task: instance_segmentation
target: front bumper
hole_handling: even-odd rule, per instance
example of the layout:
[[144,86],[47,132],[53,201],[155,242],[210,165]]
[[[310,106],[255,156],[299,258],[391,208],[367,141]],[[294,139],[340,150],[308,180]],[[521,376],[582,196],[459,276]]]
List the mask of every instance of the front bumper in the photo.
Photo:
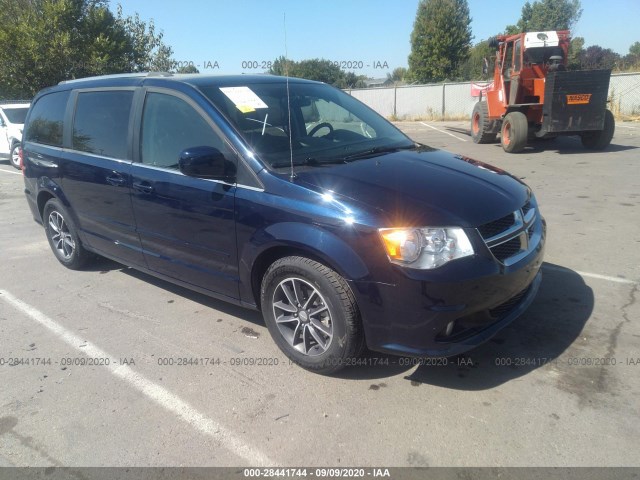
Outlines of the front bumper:
[[410,276],[399,271],[395,273],[393,283],[365,282],[353,282],[352,286],[361,311],[367,344],[371,350],[399,355],[448,357],[461,354],[476,347],[490,338],[521,315],[534,300],[541,282],[541,267],[543,260],[545,235],[542,221],[539,225],[543,232],[537,246],[523,258],[508,266],[501,264],[491,257],[482,255],[452,262],[442,271],[418,272]]

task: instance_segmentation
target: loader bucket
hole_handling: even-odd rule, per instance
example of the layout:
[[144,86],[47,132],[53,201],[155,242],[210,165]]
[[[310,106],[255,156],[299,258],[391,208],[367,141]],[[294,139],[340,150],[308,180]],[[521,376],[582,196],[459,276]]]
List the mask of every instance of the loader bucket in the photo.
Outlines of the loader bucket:
[[552,133],[576,133],[585,131],[602,130],[604,125],[604,114],[606,107],[611,70],[560,71],[547,73],[545,85],[542,126],[539,134]]

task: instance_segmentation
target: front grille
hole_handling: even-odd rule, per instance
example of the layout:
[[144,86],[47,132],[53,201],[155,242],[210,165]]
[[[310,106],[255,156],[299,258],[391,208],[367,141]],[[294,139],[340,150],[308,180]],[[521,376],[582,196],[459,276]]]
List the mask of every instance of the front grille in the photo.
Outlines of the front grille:
[[510,312],[515,307],[519,304],[526,294],[528,289],[525,289],[510,299],[494,308],[489,310],[489,314],[494,318],[499,318],[504,316]]
[[480,233],[485,240],[490,238],[506,230],[515,224],[515,220],[514,215],[515,214],[511,213],[497,220],[488,223],[478,227]]
[[521,241],[519,237],[515,237],[515,238],[494,247],[491,250],[493,254],[498,260],[502,262],[520,252],[521,248]]
[[[500,262],[508,265],[510,259],[527,251],[532,247],[531,242],[534,241],[536,213],[535,206],[531,201],[527,201],[522,208],[491,222],[481,225],[477,229],[495,258]],[[519,259],[515,258],[512,262],[513,264]]]

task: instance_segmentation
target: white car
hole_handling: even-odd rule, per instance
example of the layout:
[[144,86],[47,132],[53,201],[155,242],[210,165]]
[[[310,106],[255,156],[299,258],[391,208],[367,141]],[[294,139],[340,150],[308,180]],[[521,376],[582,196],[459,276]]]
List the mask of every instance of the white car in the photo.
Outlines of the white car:
[[22,139],[22,134],[25,118],[30,105],[30,102],[4,102],[0,104],[0,158],[9,158],[13,166],[19,169],[20,165],[19,150]]

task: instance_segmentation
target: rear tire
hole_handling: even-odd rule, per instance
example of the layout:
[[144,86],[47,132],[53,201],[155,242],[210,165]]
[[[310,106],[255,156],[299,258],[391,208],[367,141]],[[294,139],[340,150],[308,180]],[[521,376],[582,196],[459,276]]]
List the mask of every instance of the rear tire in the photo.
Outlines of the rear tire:
[[491,143],[495,142],[497,133],[492,132],[495,122],[488,120],[488,107],[486,102],[477,102],[474,106],[471,119],[471,135],[474,143],[481,144]]
[[581,135],[581,140],[584,147],[593,150],[602,150],[610,144],[615,131],[615,120],[611,111],[607,109],[605,112],[603,130],[586,132]]
[[261,301],[263,316],[273,340],[289,359],[303,368],[317,373],[328,374],[338,371],[347,364],[349,360],[359,356],[364,346],[364,339],[359,313],[354,296],[347,282],[337,273],[323,264],[304,257],[292,256],[277,260],[269,268],[263,279],[261,287]]
[[53,198],[46,203],[43,213],[43,222],[45,229],[46,235],[52,250],[57,259],[66,267],[73,270],[80,270],[92,256],[84,249],[77,234],[77,230],[70,216],[58,199]]
[[514,111],[507,114],[503,120],[501,132],[501,143],[504,151],[508,153],[517,153],[523,150],[527,143],[528,133],[528,121],[526,116],[521,112]]
[[21,169],[21,164],[19,154],[20,144],[18,143],[14,143],[11,148],[10,153],[10,159],[11,165],[17,169]]

